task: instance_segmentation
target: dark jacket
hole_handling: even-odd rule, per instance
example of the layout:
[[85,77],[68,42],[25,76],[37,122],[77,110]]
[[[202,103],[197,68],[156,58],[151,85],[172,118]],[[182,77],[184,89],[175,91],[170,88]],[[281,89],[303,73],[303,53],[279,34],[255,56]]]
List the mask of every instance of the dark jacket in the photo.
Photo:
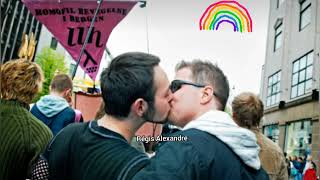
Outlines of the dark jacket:
[[135,176],[135,180],[146,179],[155,179],[176,180],[180,179],[187,180],[212,180],[210,179],[225,180],[235,179],[239,180],[256,179],[260,180],[269,179],[267,174],[261,167],[259,156],[259,147],[256,141],[255,134],[248,130],[237,126],[227,113],[213,110],[205,113],[196,119],[184,126],[182,131],[178,132],[173,135],[181,138],[160,139],[164,143],[160,147],[155,156],[147,166]]
[[143,153],[130,146],[123,136],[115,132],[98,125],[96,120],[85,123],[75,123],[68,126],[58,133],[57,135],[48,146],[43,156],[49,164],[50,174],[49,180],[127,180],[131,180],[136,173],[149,162],[149,158]]
[[75,122],[75,111],[71,108],[70,108],[68,102],[67,104],[66,100],[60,97],[49,95],[43,97],[32,107],[31,112],[31,113],[39,119],[50,128],[53,134],[54,135],[55,135],[62,129],[71,123]]
[[296,160],[297,161],[293,161],[293,163],[294,167],[300,172],[298,173],[301,173],[302,175],[304,167],[304,163],[300,162]]
[[162,179],[167,180],[187,180],[185,179],[200,180],[215,179],[219,180],[236,179],[238,180],[257,179],[261,180],[268,179],[268,176],[263,169],[256,170],[244,164],[242,160],[224,143],[215,136],[205,132],[195,129],[191,129],[178,132],[173,136],[180,136],[187,137],[187,141],[175,142],[165,142],[159,149],[155,157],[151,159],[151,164],[138,173],[137,174],[134,179],[138,180],[149,179],[158,180]]

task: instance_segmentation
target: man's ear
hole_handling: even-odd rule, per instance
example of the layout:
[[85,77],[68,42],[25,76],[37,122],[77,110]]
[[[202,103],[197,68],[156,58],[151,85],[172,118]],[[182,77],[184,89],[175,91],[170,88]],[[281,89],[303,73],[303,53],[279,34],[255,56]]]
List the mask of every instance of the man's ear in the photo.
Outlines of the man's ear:
[[213,96],[213,88],[210,86],[206,86],[202,89],[201,93],[202,92],[200,103],[202,104],[206,104],[210,102],[212,100]]
[[63,93],[64,98],[68,101],[67,102],[73,101],[72,100],[72,90],[70,89],[66,89]]
[[65,89],[62,94],[63,96],[63,97],[67,98],[71,90],[72,89]]
[[140,98],[138,98],[132,105],[132,111],[140,117],[142,117],[144,113],[148,110],[148,104],[144,99]]
[[236,115],[233,111],[232,113],[232,117],[235,121],[237,119],[236,116]]
[[240,126],[239,122],[237,121],[239,121],[237,117],[235,112],[232,112],[232,118],[237,125]]
[[68,95],[70,92],[71,94],[71,89],[68,89],[64,92]]

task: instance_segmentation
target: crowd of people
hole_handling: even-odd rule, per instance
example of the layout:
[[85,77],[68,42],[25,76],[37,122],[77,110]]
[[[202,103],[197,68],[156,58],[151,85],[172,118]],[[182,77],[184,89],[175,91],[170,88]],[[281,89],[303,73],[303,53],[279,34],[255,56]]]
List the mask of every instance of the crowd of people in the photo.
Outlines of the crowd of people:
[[[309,154],[306,154],[306,158],[302,157],[298,157],[295,155],[286,157],[286,162],[288,171],[288,175],[289,173],[291,179],[298,180],[312,180],[317,179],[316,170],[316,165],[312,158],[313,157]],[[286,152],[285,155],[286,156],[287,156]]]
[[[0,92],[0,117],[0,180],[23,179],[57,179],[62,180],[117,179],[122,180],[127,179],[142,180],[147,179],[164,180],[188,179],[192,180],[219,179],[257,179],[286,180],[290,178],[309,180],[316,180],[316,167],[310,155],[306,161],[296,157],[286,159],[280,147],[261,133],[259,127],[263,115],[264,105],[257,95],[249,92],[244,92],[235,97],[232,103],[232,111],[231,115],[224,111],[229,97],[229,85],[227,77],[218,66],[204,60],[182,61],[176,65],[174,81],[170,82],[160,63],[160,58],[154,55],[138,52],[129,52],[115,57],[103,71],[100,78],[103,103],[94,120],[87,122],[82,122],[74,109],[71,108],[73,87],[71,78],[66,74],[55,75],[50,86],[50,94],[43,97],[30,108],[31,101],[40,90],[44,80],[41,68],[35,63],[22,59],[9,61],[1,65]],[[180,128],[173,131],[166,131],[164,136],[185,137],[183,141],[169,141],[161,142],[152,156],[148,156],[135,137],[137,130],[146,122],[164,124],[168,123]]]

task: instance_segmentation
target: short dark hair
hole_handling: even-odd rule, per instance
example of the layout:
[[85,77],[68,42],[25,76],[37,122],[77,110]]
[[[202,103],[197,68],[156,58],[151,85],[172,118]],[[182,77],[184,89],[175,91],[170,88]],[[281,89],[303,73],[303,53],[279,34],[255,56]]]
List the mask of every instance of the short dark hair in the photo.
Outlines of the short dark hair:
[[258,96],[250,92],[244,92],[236,96],[232,102],[232,110],[236,118],[236,122],[237,122],[239,126],[249,128],[254,127],[258,127],[260,123],[260,121],[263,116],[264,107],[263,103]]
[[59,74],[55,76],[54,77],[51,82],[51,90],[54,91],[61,93],[62,92],[65,90],[69,89],[73,89],[73,84],[71,78],[66,74]]
[[154,101],[155,90],[154,81],[154,67],[158,65],[160,61],[158,57],[149,54],[138,52],[130,52],[118,56],[112,60],[108,68],[104,69],[102,73],[100,78],[102,95],[105,105],[105,110],[106,114],[111,115],[118,118],[124,118],[128,116],[130,111],[130,108],[133,102],[139,98],[143,98],[148,104],[150,108],[153,107]]
[[222,70],[216,65],[213,64],[209,61],[194,60],[191,62],[182,61],[176,65],[176,69],[175,70],[177,71],[184,68],[190,68],[192,72],[192,76],[195,83],[202,84],[209,84],[214,86],[215,95],[218,100],[220,104],[218,108],[220,110],[224,110],[229,96],[229,83],[227,78],[224,74]]

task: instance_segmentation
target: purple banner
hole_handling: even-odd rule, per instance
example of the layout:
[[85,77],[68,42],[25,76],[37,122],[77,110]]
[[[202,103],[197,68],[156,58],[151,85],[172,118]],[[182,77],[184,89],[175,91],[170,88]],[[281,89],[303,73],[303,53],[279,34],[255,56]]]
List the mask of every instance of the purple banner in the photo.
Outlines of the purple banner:
[[[70,54],[75,61],[79,58],[81,49],[83,45],[96,9],[98,5],[96,0],[54,0],[23,0],[24,3],[31,12],[55,37]],[[94,81],[98,72],[101,60],[106,47],[106,44],[113,29],[130,11],[137,2],[135,1],[103,1],[103,2],[97,15],[94,25],[83,55],[80,61],[81,67]]]

